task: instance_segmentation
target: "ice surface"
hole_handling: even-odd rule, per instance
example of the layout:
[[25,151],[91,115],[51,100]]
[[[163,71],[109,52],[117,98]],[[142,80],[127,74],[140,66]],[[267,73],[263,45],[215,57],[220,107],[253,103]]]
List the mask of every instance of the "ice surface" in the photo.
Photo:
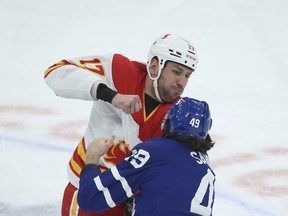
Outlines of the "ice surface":
[[165,33],[175,33],[194,42],[199,54],[199,66],[186,89],[184,95],[206,100],[210,103],[213,120],[212,135],[217,142],[215,147],[210,153],[210,159],[217,175],[214,216],[286,216],[288,211],[288,144],[286,140],[288,113],[288,2],[284,0],[217,0],[180,0],[176,1],[156,0],[113,0],[109,1],[91,0],[25,0],[1,0],[0,5],[0,56],[1,60],[0,103],[0,215],[15,216],[30,215],[59,215],[63,190],[67,183],[66,166],[73,150],[84,132],[89,116],[91,104],[85,101],[70,100],[56,97],[44,82],[43,73],[49,66],[62,59],[94,54],[119,53],[140,61],[146,61],[148,49],[155,38]]

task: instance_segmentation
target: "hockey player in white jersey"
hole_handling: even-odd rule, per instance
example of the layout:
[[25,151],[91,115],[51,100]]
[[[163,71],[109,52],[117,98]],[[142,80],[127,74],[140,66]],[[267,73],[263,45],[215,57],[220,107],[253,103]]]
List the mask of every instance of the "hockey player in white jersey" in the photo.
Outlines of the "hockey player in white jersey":
[[88,212],[100,212],[113,207],[130,197],[135,195],[135,204],[134,215],[139,216],[156,216],[163,215],[167,216],[196,215],[211,216],[214,200],[214,191],[215,175],[210,166],[209,159],[207,152],[213,147],[214,143],[207,135],[212,125],[208,103],[190,98],[182,98],[172,107],[168,111],[162,125],[163,130],[161,138],[154,138],[136,145],[132,150],[129,156],[112,168],[101,173],[99,167],[99,159],[109,148],[113,142],[113,138],[103,138],[94,140],[88,148],[86,156],[86,164],[81,173],[78,199],[79,207]]
[[188,41],[174,34],[165,34],[154,41],[149,51],[147,64],[131,60],[121,54],[97,55],[62,60],[54,64],[47,69],[44,76],[47,84],[57,96],[68,98],[91,101],[93,104],[88,126],[83,137],[79,142],[72,155],[68,164],[68,183],[64,191],[62,206],[62,216],[123,216],[127,205],[122,203],[103,213],[88,213],[78,208],[77,197],[80,173],[85,164],[86,148],[93,140],[102,136],[109,137],[115,135],[114,143],[104,156],[100,157],[100,167],[102,171],[116,164],[127,156],[132,148],[138,143],[152,138],[161,137],[161,123],[167,111],[181,96],[192,74],[196,70],[198,59],[194,45]]

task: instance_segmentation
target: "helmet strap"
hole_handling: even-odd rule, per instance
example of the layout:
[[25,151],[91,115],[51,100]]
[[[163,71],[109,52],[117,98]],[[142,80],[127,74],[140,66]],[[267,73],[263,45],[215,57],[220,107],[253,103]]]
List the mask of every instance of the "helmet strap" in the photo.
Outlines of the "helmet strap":
[[161,74],[161,72],[163,68],[163,67],[160,63],[160,59],[159,62],[158,73],[156,77],[152,77],[149,67],[150,65],[150,63],[147,64],[147,69],[149,78],[153,81],[153,86],[155,95],[157,99],[160,103],[164,103],[163,102],[160,96],[158,89],[158,80]]
[[160,95],[158,89],[158,78],[153,80],[153,84],[155,95],[158,101],[162,103],[163,103],[163,102],[160,97]]

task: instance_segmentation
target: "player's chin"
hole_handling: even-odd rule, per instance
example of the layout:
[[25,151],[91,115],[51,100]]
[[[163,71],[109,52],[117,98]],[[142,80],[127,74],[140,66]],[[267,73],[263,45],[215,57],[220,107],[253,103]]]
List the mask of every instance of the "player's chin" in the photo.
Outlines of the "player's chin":
[[166,97],[165,97],[164,101],[167,103],[173,103],[177,100],[178,100],[181,95],[177,94],[173,94],[175,95],[170,95]]

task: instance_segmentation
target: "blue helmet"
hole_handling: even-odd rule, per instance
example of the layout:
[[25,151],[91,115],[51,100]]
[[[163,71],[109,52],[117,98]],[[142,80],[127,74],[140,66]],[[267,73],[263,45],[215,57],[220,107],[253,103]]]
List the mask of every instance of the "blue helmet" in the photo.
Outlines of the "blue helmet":
[[190,136],[195,138],[198,140],[203,140],[207,137],[208,132],[212,125],[212,120],[210,114],[209,105],[205,101],[201,101],[191,98],[185,97],[177,101],[176,104],[169,109],[163,121],[162,127],[163,127],[167,119],[170,119],[170,124],[169,133],[176,133],[179,137]]

